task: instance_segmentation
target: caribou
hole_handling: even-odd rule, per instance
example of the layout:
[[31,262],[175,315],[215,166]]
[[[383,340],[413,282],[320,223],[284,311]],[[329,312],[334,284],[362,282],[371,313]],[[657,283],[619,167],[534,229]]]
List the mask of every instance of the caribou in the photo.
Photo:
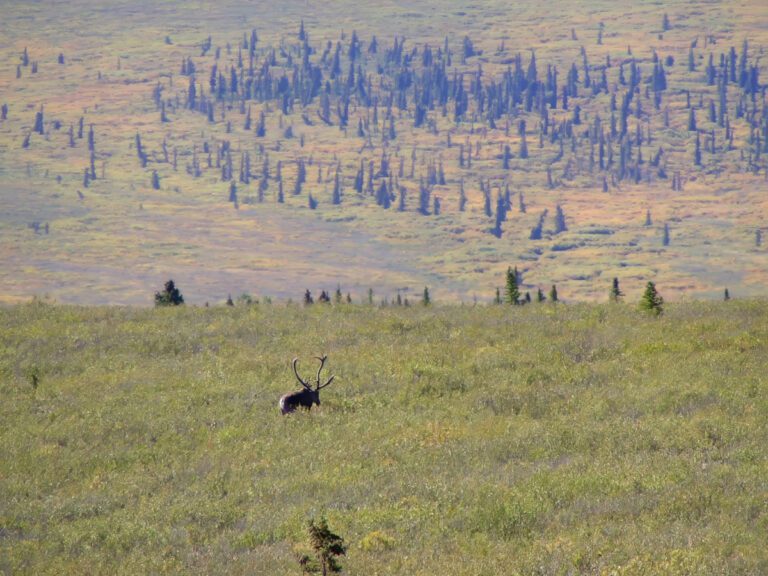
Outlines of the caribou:
[[298,358],[294,358],[292,362],[293,370],[296,377],[303,388],[302,390],[286,394],[281,397],[279,402],[280,410],[283,415],[293,412],[300,407],[310,411],[313,404],[320,405],[319,391],[331,384],[336,375],[331,375],[329,379],[321,385],[320,380],[320,375],[327,359],[327,354],[321,357],[314,357],[320,361],[320,366],[317,372],[315,386],[314,390],[309,382],[302,379],[298,372],[297,368]]

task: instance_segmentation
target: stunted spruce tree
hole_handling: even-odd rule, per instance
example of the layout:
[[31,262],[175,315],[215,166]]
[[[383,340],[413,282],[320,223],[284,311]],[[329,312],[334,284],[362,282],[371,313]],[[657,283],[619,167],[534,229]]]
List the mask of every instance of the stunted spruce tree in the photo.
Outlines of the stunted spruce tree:
[[653,282],[649,281],[640,302],[640,308],[656,315],[660,315],[663,311],[663,298],[659,295]]
[[506,302],[511,305],[516,305],[520,303],[520,294],[517,277],[517,269],[513,269],[509,267],[506,274]]
[[619,282],[618,278],[614,277],[612,283],[612,287],[610,293],[609,298],[611,302],[620,302],[624,294],[620,289]]
[[313,574],[320,573],[325,576],[331,573],[339,573],[343,570],[337,558],[345,555],[347,549],[342,538],[329,529],[326,518],[322,517],[317,523],[312,519],[308,522],[309,542],[314,552],[315,558],[303,554],[299,559],[303,574]]
[[172,279],[165,282],[164,291],[156,292],[154,298],[155,302],[155,306],[174,306],[184,304],[184,300],[182,295]]

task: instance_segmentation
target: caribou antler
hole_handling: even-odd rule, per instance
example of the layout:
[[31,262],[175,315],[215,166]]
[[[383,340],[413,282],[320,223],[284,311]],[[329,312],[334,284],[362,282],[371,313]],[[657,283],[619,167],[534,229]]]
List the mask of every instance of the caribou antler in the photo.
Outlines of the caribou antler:
[[320,385],[320,375],[325,363],[327,359],[327,355],[323,355],[322,357],[316,357],[321,363],[316,376],[316,390],[319,390],[327,386],[332,382],[335,377],[333,374],[324,384]]
[[324,384],[320,385],[320,375],[327,359],[326,354],[321,357],[316,357],[320,362],[320,366],[317,373],[315,388],[313,389],[309,382],[302,379],[298,372],[297,366],[298,358],[294,358],[292,362],[293,371],[297,379],[301,384],[304,389],[302,390],[283,395],[280,399],[279,404],[282,414],[288,414],[293,412],[298,408],[310,410],[313,404],[320,405],[319,390],[329,385],[335,379],[332,375]]
[[292,362],[293,370],[296,377],[303,387],[311,391],[312,389],[308,382],[304,381],[300,376],[298,373],[297,368],[298,358],[294,358]]
[[315,357],[316,359],[320,361],[320,366],[318,369],[316,377],[316,386],[319,387],[320,383],[320,375],[325,363],[327,359],[327,355],[323,355],[322,357]]
[[332,375],[324,384],[317,387],[317,390],[319,390],[331,384],[335,377],[335,375]]

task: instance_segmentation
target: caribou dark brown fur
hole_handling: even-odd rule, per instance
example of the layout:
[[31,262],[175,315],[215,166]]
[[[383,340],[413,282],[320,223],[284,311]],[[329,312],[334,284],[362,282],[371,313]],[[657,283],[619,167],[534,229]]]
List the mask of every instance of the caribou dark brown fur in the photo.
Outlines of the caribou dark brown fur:
[[298,408],[303,408],[309,411],[313,404],[320,405],[319,391],[323,388],[331,384],[335,377],[333,374],[324,384],[320,385],[320,375],[325,363],[327,359],[327,354],[320,357],[316,357],[320,362],[320,366],[317,372],[315,386],[314,390],[309,382],[302,379],[298,372],[297,368],[298,358],[294,358],[292,362],[293,370],[296,377],[303,389],[298,391],[286,394],[281,397],[279,402],[280,410],[283,415],[294,412]]

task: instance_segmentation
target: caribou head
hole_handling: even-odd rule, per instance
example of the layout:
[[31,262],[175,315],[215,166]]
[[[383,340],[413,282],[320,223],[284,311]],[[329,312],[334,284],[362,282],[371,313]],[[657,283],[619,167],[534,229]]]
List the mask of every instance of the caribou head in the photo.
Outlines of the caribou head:
[[283,415],[293,412],[300,407],[310,410],[313,404],[320,405],[319,391],[323,388],[331,384],[335,376],[332,375],[325,383],[321,384],[320,375],[328,356],[324,355],[315,358],[321,362],[316,375],[315,387],[313,388],[309,382],[302,379],[298,372],[297,368],[298,358],[294,358],[292,362],[293,369],[295,376],[304,389],[284,395],[280,398],[279,405]]

